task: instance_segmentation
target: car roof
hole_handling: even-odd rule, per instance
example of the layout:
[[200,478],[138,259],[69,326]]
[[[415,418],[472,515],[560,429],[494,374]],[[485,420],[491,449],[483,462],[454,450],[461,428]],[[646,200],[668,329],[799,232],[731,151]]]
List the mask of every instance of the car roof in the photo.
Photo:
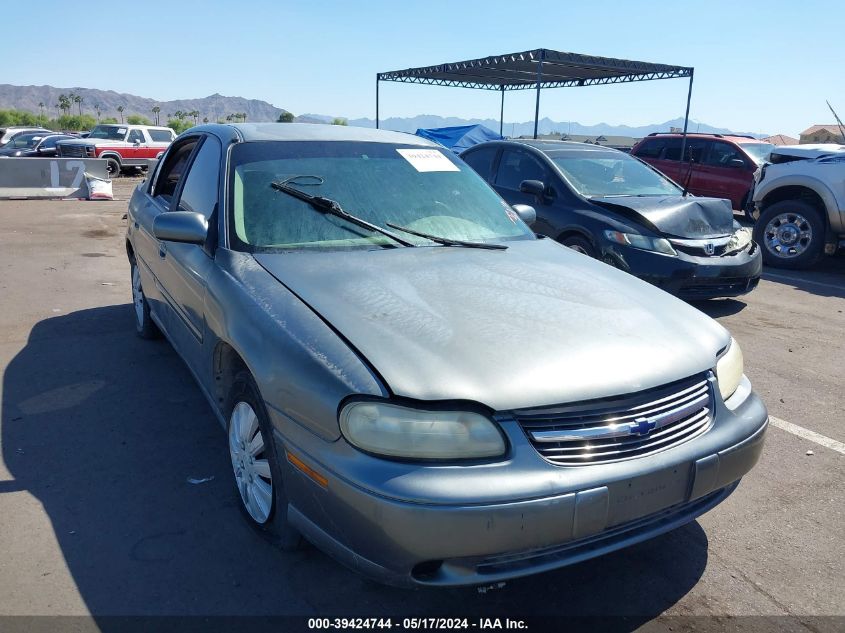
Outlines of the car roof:
[[586,143],[570,141],[543,140],[527,139],[508,139],[504,140],[491,141],[471,147],[466,151],[482,146],[501,145],[505,146],[512,145],[519,145],[532,147],[542,152],[552,152],[564,150],[568,151],[591,152],[604,152],[602,153],[614,152],[625,153],[614,148]]
[[[725,140],[739,144],[760,143],[766,143],[766,141],[749,136],[743,135],[736,135],[712,133],[707,133],[689,132],[687,135],[688,138],[701,138]],[[683,137],[683,133],[654,133],[647,136],[642,140],[657,138],[679,138]]]
[[411,145],[443,149],[440,145],[412,134],[369,128],[323,124],[293,123],[241,123],[239,124],[212,124],[191,128],[191,132],[198,131],[212,132],[222,136],[228,136],[235,131],[243,141],[343,141],[372,142]]

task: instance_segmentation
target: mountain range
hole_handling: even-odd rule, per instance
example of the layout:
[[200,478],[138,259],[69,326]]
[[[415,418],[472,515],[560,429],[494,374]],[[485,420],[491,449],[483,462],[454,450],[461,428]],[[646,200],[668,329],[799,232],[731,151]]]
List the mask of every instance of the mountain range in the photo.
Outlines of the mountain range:
[[[40,113],[39,103],[45,103],[45,114],[53,119],[59,115],[57,105],[59,95],[72,92],[83,98],[82,112],[94,115],[94,107],[99,104],[102,117],[120,118],[117,107],[124,106],[123,116],[137,114],[153,119],[152,107],[159,106],[161,122],[167,121],[167,115],[180,111],[189,112],[195,110],[200,112],[199,119],[208,118],[212,123],[234,113],[246,113],[248,121],[276,121],[284,110],[264,101],[239,97],[229,97],[217,94],[202,98],[161,101],[129,94],[80,87],[60,88],[49,86],[19,86],[0,83],[0,109],[20,109]],[[74,105],[70,114],[78,113],[78,106]]]
[[[285,110],[262,100],[223,96],[217,93],[203,98],[160,101],[135,95],[82,87],[60,88],[49,86],[21,86],[0,84],[0,109],[19,109],[39,113],[41,109],[39,103],[45,104],[44,113],[51,118],[58,115],[56,105],[60,94],[74,93],[83,97],[82,108],[84,113],[93,114],[95,105],[100,105],[101,116],[120,118],[116,107],[124,106],[123,115],[139,114],[148,118],[153,118],[152,108],[158,105],[162,122],[179,110],[186,112],[198,110],[200,120],[216,121],[234,113],[245,113],[247,121],[276,121]],[[538,133],[543,134],[557,133],[575,135],[614,135],[640,138],[652,132],[668,131],[673,127],[683,127],[683,118],[642,126],[613,125],[605,123],[586,125],[570,121],[556,121],[544,116],[538,123]],[[481,124],[495,131],[499,131],[499,121],[494,119],[468,119],[430,115],[418,115],[413,117],[391,117],[380,121],[381,128],[413,133],[419,128],[432,128],[476,124]],[[533,134],[533,121],[504,123],[503,133],[508,137]],[[689,131],[729,134],[731,130],[696,121],[690,121]],[[321,114],[304,114],[296,117],[296,121],[308,123],[328,123],[337,117]],[[358,118],[347,120],[350,126],[375,127],[375,119]],[[76,104],[70,113],[77,112]]]

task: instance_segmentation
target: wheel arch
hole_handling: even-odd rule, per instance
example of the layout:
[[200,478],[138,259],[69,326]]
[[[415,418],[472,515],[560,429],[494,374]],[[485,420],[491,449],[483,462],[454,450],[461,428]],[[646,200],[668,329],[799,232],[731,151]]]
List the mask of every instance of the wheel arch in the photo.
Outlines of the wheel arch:
[[221,412],[223,411],[232,386],[238,373],[242,371],[248,371],[255,379],[255,375],[237,350],[226,341],[220,340],[215,347],[212,366],[213,376],[213,392],[214,400]]
[[764,187],[761,192],[755,192],[754,197],[762,213],[773,204],[787,200],[803,200],[818,210],[825,226],[830,228],[831,220],[831,210],[837,210],[836,202],[832,193],[824,183],[811,178],[790,178],[781,180],[771,187]]

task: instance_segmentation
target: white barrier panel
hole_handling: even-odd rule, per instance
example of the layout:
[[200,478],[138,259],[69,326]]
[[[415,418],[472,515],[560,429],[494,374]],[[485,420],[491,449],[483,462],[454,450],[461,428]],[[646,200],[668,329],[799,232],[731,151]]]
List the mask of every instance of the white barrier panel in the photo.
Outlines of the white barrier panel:
[[85,173],[102,178],[108,178],[107,161],[103,159],[47,158],[0,158],[0,198],[63,198],[67,197],[84,198],[88,196]]

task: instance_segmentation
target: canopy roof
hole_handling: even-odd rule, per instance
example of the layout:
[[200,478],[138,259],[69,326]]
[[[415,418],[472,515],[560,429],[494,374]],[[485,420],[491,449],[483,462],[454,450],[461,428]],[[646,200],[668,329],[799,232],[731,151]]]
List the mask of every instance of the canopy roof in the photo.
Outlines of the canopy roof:
[[377,81],[406,82],[494,90],[518,90],[553,87],[584,86],[661,79],[692,77],[693,68],[563,52],[542,48],[529,51],[487,57],[479,59],[401,70],[378,73]]

